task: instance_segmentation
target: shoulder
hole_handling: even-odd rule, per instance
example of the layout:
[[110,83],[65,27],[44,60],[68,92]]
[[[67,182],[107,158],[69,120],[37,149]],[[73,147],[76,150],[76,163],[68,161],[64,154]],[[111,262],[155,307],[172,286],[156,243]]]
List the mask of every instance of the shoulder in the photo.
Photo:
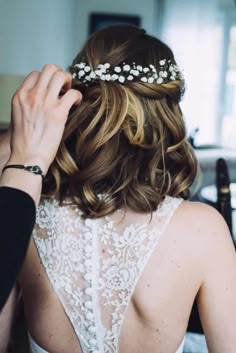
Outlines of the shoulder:
[[193,273],[197,274],[202,282],[209,269],[213,268],[212,272],[221,264],[224,268],[223,262],[228,257],[235,258],[235,251],[230,233],[226,223],[220,213],[212,207],[202,203],[198,202],[182,201],[174,214],[172,219],[167,228],[167,236],[170,240],[168,244],[173,247],[173,252],[177,254],[178,258],[183,261],[184,265],[189,267]]
[[208,205],[198,202],[183,201],[177,209],[173,223],[178,233],[183,240],[191,246],[196,254],[205,255],[207,259],[210,255],[219,254],[223,248],[233,248],[232,239],[227,225],[221,214],[214,208]]
[[197,215],[199,217],[203,220],[204,220],[204,218],[209,216],[217,220],[222,219],[222,217],[218,211],[213,207],[204,203],[195,201],[187,201],[183,200],[180,205],[179,210],[183,215],[187,215],[193,217]]
[[225,221],[219,212],[214,208],[206,204],[200,202],[182,201],[177,208],[168,226],[168,231],[176,237],[182,242],[196,253],[198,248],[202,254],[203,249],[209,250],[214,242],[214,247],[219,246],[223,243],[231,241],[232,242],[228,227]]
[[209,230],[213,231],[217,229],[221,230],[227,230],[227,226],[221,214],[213,207],[203,203],[199,202],[183,201],[180,206],[178,210],[178,214],[180,218],[185,219],[185,225],[191,227],[192,230],[196,229],[199,232],[209,231]]

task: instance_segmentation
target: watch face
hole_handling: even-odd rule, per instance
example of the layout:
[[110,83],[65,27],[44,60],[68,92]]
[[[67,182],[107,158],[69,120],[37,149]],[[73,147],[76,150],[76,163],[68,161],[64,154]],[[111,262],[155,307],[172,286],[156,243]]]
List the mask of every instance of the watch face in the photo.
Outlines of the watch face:
[[39,173],[40,172],[40,168],[38,166],[34,166],[33,169],[33,171]]
[[35,174],[39,174],[42,175],[43,173],[40,167],[38,166],[29,166],[27,169],[31,172]]

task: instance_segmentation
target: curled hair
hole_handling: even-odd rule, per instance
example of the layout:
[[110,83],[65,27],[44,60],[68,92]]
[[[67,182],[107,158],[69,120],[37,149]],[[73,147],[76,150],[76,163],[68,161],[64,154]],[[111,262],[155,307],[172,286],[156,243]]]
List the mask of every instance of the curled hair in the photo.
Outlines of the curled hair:
[[[127,207],[137,212],[150,212],[155,210],[166,195],[189,198],[189,187],[193,183],[197,170],[197,162],[193,151],[186,138],[185,126],[179,104],[180,97],[183,90],[184,82],[179,80],[163,84],[136,82],[129,82],[125,83],[97,81],[87,87],[76,79],[72,86],[81,91],[83,95],[82,102],[71,110],[66,126],[63,138],[55,160],[50,169],[44,187],[45,195],[58,195],[61,201],[70,196],[82,212],[84,217],[101,217],[109,214],[122,207]],[[160,60],[164,58],[175,63],[174,57],[170,49],[163,43],[157,39],[146,34],[144,30],[129,26],[115,26],[100,31],[90,37],[82,50],[75,59],[70,69],[73,74],[73,66],[82,61],[88,63],[94,70],[99,64],[108,62],[113,66],[119,65],[123,62],[130,63],[134,62],[143,66],[151,64],[157,67]]]

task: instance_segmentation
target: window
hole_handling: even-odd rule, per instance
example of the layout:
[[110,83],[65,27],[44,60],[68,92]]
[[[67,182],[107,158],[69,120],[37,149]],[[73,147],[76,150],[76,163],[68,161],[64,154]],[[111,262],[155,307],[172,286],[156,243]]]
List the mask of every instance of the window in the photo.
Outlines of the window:
[[182,0],[177,2],[172,0],[165,0],[164,14],[164,23],[161,37],[173,50],[179,66],[183,67],[187,87],[185,96],[182,103],[182,107],[184,114],[189,135],[196,129],[198,129],[195,141],[196,145],[223,145],[229,147],[236,147],[236,8],[231,8],[229,12],[225,12],[224,9],[219,7],[219,2],[215,0]]
[[226,29],[225,27],[227,41],[226,52],[226,65],[225,69],[224,82],[223,107],[222,131],[222,144],[232,147],[236,147],[236,16],[234,20],[227,15]]

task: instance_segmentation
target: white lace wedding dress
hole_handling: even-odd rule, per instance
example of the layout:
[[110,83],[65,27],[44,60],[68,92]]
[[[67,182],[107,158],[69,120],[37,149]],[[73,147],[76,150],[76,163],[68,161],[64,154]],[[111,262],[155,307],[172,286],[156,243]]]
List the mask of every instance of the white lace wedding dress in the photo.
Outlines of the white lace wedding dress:
[[[33,236],[40,257],[50,282],[61,302],[78,338],[83,353],[118,353],[118,340],[125,313],[137,283],[146,265],[158,243],[164,230],[181,201],[181,199],[166,197],[151,218],[149,214],[139,214],[129,211],[125,214],[121,209],[110,216],[93,220],[89,219],[83,220],[77,207],[68,201],[60,207],[55,199],[43,200],[38,208],[36,225]],[[48,353],[41,348],[29,337],[32,353]],[[182,343],[176,353],[182,353],[184,347]]]

